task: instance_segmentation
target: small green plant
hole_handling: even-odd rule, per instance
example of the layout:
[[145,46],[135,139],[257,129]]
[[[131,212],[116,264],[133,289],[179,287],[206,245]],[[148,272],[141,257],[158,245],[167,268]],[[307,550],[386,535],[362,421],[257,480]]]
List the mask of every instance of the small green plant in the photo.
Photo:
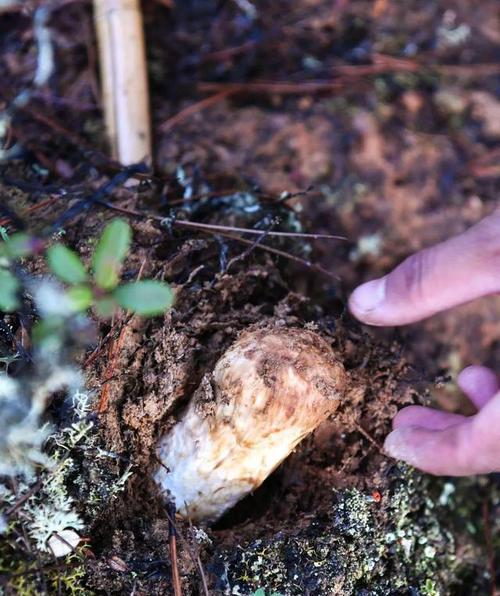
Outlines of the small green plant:
[[19,233],[9,236],[4,228],[0,226],[0,237],[4,241],[0,243],[0,310],[7,312],[13,312],[18,306],[18,294],[20,290],[20,283],[15,275],[11,272],[9,268],[13,262],[21,258],[28,256],[36,251],[36,246],[30,237],[24,233]]
[[[123,263],[129,251],[131,242],[131,229],[128,223],[121,219],[115,219],[107,225],[97,243],[92,259],[90,272],[85,267],[78,254],[61,243],[54,244],[46,250],[46,261],[49,268],[56,277],[67,286],[65,296],[74,312],[83,312],[92,306],[99,317],[108,319],[120,307],[143,316],[153,316],[161,314],[171,306],[173,301],[173,293],[168,284],[153,280],[134,281],[120,284],[120,275]],[[0,310],[11,312],[19,307],[19,294],[21,286],[17,276],[12,272],[12,265],[18,260],[43,250],[43,242],[24,233],[16,233],[9,237],[3,229],[2,234],[3,241],[0,245]]]
[[[124,220],[116,219],[108,224],[97,241],[88,268],[77,253],[59,242],[51,244],[23,232],[12,234],[0,227],[0,314],[1,330],[9,341],[0,343],[0,419],[5,427],[0,434],[0,573],[8,576],[7,590],[25,594],[39,594],[39,579],[41,572],[46,585],[69,594],[86,594],[82,581],[84,570],[81,539],[87,523],[102,505],[120,494],[132,473],[133,462],[111,468],[108,461],[115,456],[102,448],[92,417],[91,397],[83,390],[83,375],[77,363],[78,354],[95,342],[95,328],[85,313],[91,307],[100,318],[111,318],[120,307],[143,316],[162,314],[173,303],[173,292],[165,282],[146,280],[121,283],[121,271],[131,245],[131,228]],[[9,331],[14,317],[2,314],[16,311],[30,313],[29,321],[37,321],[22,328],[30,335],[29,354]],[[61,420],[51,419],[46,412],[54,393],[67,394]],[[54,275],[35,275],[30,273],[27,258],[42,257],[47,270]],[[24,358],[31,364],[20,373],[9,369],[12,362]],[[67,564],[64,570],[49,567],[53,557],[64,557]],[[32,565],[28,554],[35,549],[38,563]],[[67,552],[61,549],[61,539],[66,540]],[[17,539],[22,532],[22,545]]]

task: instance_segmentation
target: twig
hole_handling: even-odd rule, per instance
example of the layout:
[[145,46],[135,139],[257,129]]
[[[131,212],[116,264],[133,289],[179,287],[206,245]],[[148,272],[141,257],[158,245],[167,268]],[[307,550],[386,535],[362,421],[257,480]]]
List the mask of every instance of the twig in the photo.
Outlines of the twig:
[[103,380],[104,386],[98,401],[96,410],[100,415],[106,410],[109,399],[110,389],[108,381],[111,381],[114,376],[115,370],[117,363],[118,355],[121,349],[127,327],[126,325],[123,325],[116,340],[111,340],[108,349],[108,364],[105,371]]
[[100,186],[93,194],[86,198],[79,201],[62,214],[52,225],[50,229],[51,232],[56,232],[69,220],[84,211],[88,210],[95,203],[100,202],[100,200],[114,190],[116,187],[126,183],[128,179],[132,177],[137,172],[144,172],[145,168],[144,164],[139,163],[127,166],[112,178]]
[[382,446],[377,443],[371,436],[359,423],[355,422],[354,421],[354,425],[356,429],[363,436],[374,446],[376,447],[378,451],[384,454],[384,452]]
[[361,80],[367,76],[372,76],[392,72],[413,72],[432,71],[445,75],[481,77],[498,74],[500,70],[500,65],[496,63],[468,64],[446,64],[428,63],[379,54],[374,54],[372,58],[372,64],[354,65],[346,64],[333,67],[329,72],[336,78],[323,80],[287,81],[275,81],[263,80],[235,83],[200,82],[197,89],[201,92],[215,93],[230,92],[235,94],[248,93],[291,95],[307,93],[316,93],[336,91],[343,88],[354,80]]
[[[175,219],[171,225],[178,225],[202,230],[210,232],[232,232],[245,233],[253,235],[258,235],[262,234],[263,230],[259,230],[252,228],[242,228],[238,227],[213,224],[206,224],[199,222],[194,222],[186,220]],[[272,231],[268,230],[266,235],[273,236],[277,236],[293,238],[303,238],[312,240],[319,239],[341,240],[345,241],[349,240],[345,236],[311,233],[303,233]],[[131,209],[127,209],[119,206],[102,201],[97,201],[108,208],[127,215],[160,221],[165,220],[165,217],[139,212]]]
[[205,269],[205,265],[202,264],[192,270],[188,278],[185,283],[181,285],[185,287],[192,283],[193,280],[199,272]]
[[[22,215],[25,216],[29,215],[55,202],[58,199],[51,197],[47,199],[35,204],[23,211]],[[10,222],[15,224],[11,217],[5,218],[0,220],[0,226],[5,226]]]
[[500,166],[499,162],[500,158],[500,148],[495,148],[476,159],[471,160],[468,165],[468,168],[471,174],[476,177],[495,177],[500,175]]
[[230,90],[224,90],[191,105],[185,108],[173,116],[164,121],[159,127],[160,133],[165,133],[181,122],[185,120],[195,113],[214,105],[234,93]]
[[[224,231],[235,232],[258,235],[262,234],[263,230],[259,230],[250,228],[243,228],[232,226],[228,226],[213,224],[206,224],[202,223],[176,219],[172,224],[195,228],[218,231]],[[319,239],[340,240],[346,241],[349,240],[345,237],[337,235],[310,233],[301,233],[291,232],[273,231],[269,230],[265,232],[270,236],[277,236],[293,238]]]
[[[193,562],[197,565],[200,575],[202,582],[204,596],[209,596],[208,585],[202,563],[200,558],[198,554],[194,554],[187,540],[183,537],[181,533],[177,532],[175,521],[175,508],[172,513],[168,506],[166,509],[166,513],[169,523],[169,528],[172,527],[174,531],[186,548],[189,555]],[[163,463],[158,459],[158,463],[164,467],[165,467]],[[190,520],[189,521],[190,529],[192,529],[192,524]]]
[[[339,277],[321,266],[312,262],[287,252],[267,245],[257,244],[256,247],[262,250],[285,258],[298,263],[312,270],[323,274],[339,282]],[[145,214],[135,211],[118,207],[118,206],[99,201],[102,205],[119,212],[137,217],[159,221],[164,221],[164,217]],[[232,239],[248,245],[253,246],[254,242],[228,232],[219,231],[209,228],[207,223],[207,227],[202,230],[213,235],[218,235]],[[174,225],[180,220],[176,220],[171,224]],[[241,228],[240,229],[248,232],[249,229]],[[274,232],[269,232],[270,236]],[[193,222],[184,222],[184,224]],[[257,230],[257,233],[262,233]]]
[[236,256],[229,260],[226,267],[226,272],[228,272],[232,265],[242,260],[246,259],[249,254],[260,244],[269,233],[269,230],[265,230],[255,239],[249,247],[240,254]]
[[22,219],[18,216],[16,212],[7,205],[0,203],[0,214],[5,218],[0,221],[0,225],[2,225],[1,222],[6,220],[9,221],[20,231],[25,230],[26,226]]
[[44,482],[41,480],[39,480],[7,510],[4,514],[7,519],[14,513],[33,495],[43,486]]
[[245,42],[238,46],[235,46],[203,54],[199,59],[201,63],[212,62],[220,62],[226,60],[243,53],[247,53],[255,47],[262,44],[262,40],[258,41],[254,39]]
[[108,135],[110,140],[113,157],[125,165],[129,165],[141,161],[151,162],[151,138],[146,64],[142,18],[139,0],[94,0],[95,20],[99,49],[105,118]]
[[69,456],[65,456],[58,464],[55,468],[49,470],[48,474],[48,478],[43,479],[38,481],[22,496],[6,511],[4,513],[5,517],[9,518],[12,514],[16,512],[30,497],[37,493],[48,480],[62,468]]
[[[199,553],[198,551],[195,556],[196,557],[196,561],[202,582],[203,589],[204,593],[205,596],[209,596],[208,584],[206,578],[204,570]],[[189,526],[192,536],[193,534],[193,528],[192,523],[190,518],[189,521]]]
[[178,566],[176,532],[173,521],[175,514],[175,505],[170,503],[167,505],[168,511],[167,515],[169,524],[169,546],[171,562],[172,577],[172,581],[174,593],[174,596],[182,596],[182,591]]
[[[267,245],[259,244],[255,244],[255,247],[265,251],[298,263],[312,270],[325,275],[339,282],[339,277],[333,273],[325,269],[321,266],[312,262],[287,252]],[[227,233],[218,232],[219,235],[235,240],[248,245],[253,246],[253,242],[239,236]]]
[[82,149],[90,150],[93,148],[83,140],[79,135],[67,128],[56,119],[47,115],[46,113],[38,110],[31,104],[18,107],[20,110],[29,115],[34,119],[48,127],[52,133],[56,132],[68,140],[74,145]]
[[202,82],[198,83],[198,91],[203,92],[216,93],[226,91],[234,94],[245,93],[264,93],[288,95],[294,95],[306,93],[312,93],[337,91],[343,88],[344,83],[337,79],[335,80],[313,81],[294,82],[266,81],[260,81],[241,83],[224,83]]

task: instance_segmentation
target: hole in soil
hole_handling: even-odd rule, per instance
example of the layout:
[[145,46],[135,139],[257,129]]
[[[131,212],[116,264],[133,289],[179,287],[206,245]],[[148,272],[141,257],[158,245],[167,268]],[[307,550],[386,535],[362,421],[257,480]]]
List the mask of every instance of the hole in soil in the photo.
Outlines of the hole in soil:
[[217,531],[230,529],[250,521],[259,519],[265,515],[272,505],[274,500],[279,497],[282,490],[282,484],[283,474],[280,468],[265,480],[263,484],[255,491],[238,503],[229,511],[223,515],[221,519],[214,524],[213,530]]
[[317,515],[325,508],[330,508],[333,487],[343,484],[346,479],[339,470],[341,466],[332,466],[324,467],[325,458],[320,455],[325,449],[328,453],[327,460],[332,465],[332,445],[329,443],[322,448],[318,443],[310,453],[306,447],[290,455],[272,475],[268,477],[258,489],[237,504],[229,511],[211,528],[215,531],[230,531],[240,537],[253,538],[257,536],[272,534],[279,528],[285,526],[294,526],[297,520],[312,513]]

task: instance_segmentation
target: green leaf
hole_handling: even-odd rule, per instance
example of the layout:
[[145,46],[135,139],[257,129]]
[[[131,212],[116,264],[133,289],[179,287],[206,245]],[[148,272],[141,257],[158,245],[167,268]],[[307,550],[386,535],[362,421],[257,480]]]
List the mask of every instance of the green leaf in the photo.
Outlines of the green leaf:
[[4,269],[0,269],[0,310],[7,312],[11,312],[15,310],[18,305],[18,300],[17,293],[19,290],[20,286],[18,281],[10,271]]
[[131,241],[131,229],[127,222],[121,219],[116,219],[107,225],[96,247],[93,258],[93,268],[95,281],[99,287],[108,290],[115,288],[119,280],[119,276],[122,264],[128,252]]
[[107,319],[111,318],[117,309],[118,305],[114,298],[110,296],[107,296],[100,299],[95,302],[95,311],[99,318],[103,319]]
[[63,281],[72,285],[83,283],[88,279],[87,273],[78,255],[72,250],[61,244],[56,244],[47,249],[47,259],[50,269]]
[[91,289],[89,286],[81,285],[79,286],[74,286],[68,289],[67,296],[70,301],[72,306],[75,311],[83,311],[87,309],[91,306],[94,297]]
[[144,316],[153,316],[161,314],[167,310],[172,304],[174,299],[174,295],[170,287],[166,284],[158,281],[150,280],[146,280],[125,284],[117,288],[113,294],[120,305],[124,308]]
[[28,256],[32,251],[32,239],[28,234],[21,232],[12,235],[4,237],[4,241],[0,246],[0,255],[9,258],[22,258]]

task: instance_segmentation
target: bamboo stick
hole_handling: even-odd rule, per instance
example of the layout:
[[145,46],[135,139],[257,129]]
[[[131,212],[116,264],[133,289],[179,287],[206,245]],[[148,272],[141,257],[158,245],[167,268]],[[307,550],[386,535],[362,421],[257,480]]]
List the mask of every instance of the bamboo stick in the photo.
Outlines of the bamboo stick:
[[139,0],[94,0],[94,15],[98,40],[104,113],[107,132],[113,158],[125,165],[145,161],[151,164],[151,137],[146,65],[142,17]]

